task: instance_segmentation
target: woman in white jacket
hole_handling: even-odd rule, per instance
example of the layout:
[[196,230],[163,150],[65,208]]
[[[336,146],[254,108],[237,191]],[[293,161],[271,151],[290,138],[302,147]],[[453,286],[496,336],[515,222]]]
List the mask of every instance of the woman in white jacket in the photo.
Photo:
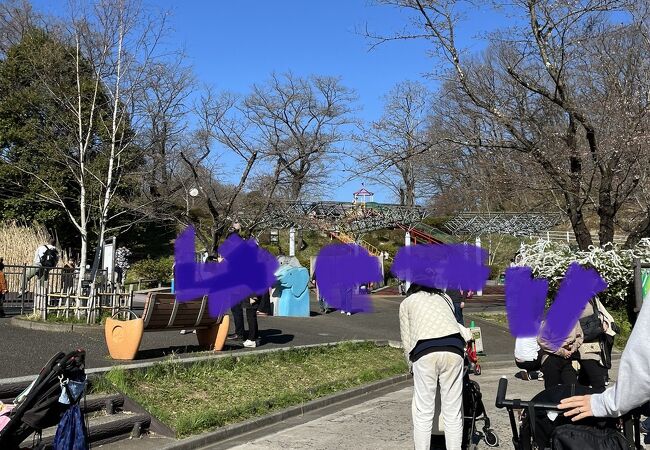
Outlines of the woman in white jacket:
[[466,341],[471,339],[471,332],[456,321],[453,303],[441,290],[413,284],[409,290],[408,295],[401,304],[399,312],[401,337],[406,358],[414,377],[414,391],[412,405],[412,414],[415,450],[429,450],[434,416],[437,385],[440,385],[441,414],[444,425],[446,449],[451,450],[461,450],[463,423],[462,404],[463,353]]

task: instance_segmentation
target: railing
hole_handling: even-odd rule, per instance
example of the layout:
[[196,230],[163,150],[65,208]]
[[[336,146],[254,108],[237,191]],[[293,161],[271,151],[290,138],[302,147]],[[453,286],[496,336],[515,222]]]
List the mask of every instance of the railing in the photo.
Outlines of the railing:
[[[534,236],[549,241],[558,242],[576,243],[575,235],[573,231],[546,231],[535,234]],[[619,244],[623,244],[626,242],[628,235],[615,235],[613,241],[614,243]],[[599,239],[598,233],[591,233],[592,240],[597,243]]]
[[[330,234],[339,240],[344,243],[354,243],[360,245],[366,249],[372,255],[377,257],[382,256],[386,253],[368,242],[362,239],[356,240],[352,237],[342,232],[338,231],[331,231]],[[393,260],[392,256],[388,255],[385,260],[392,263]]]
[[93,286],[88,278],[82,281],[82,292],[78,296],[76,291],[80,273],[79,269],[71,269],[59,267],[47,269],[36,266],[18,265],[6,265],[4,271],[8,290],[3,303],[6,308],[20,308],[20,315],[25,314],[30,310],[44,320],[51,313],[68,318],[73,314],[78,319],[85,315],[88,322],[94,321],[96,317],[100,317],[103,312],[109,311],[113,314],[121,308],[131,307],[133,300],[133,289],[125,291],[123,286],[109,282],[106,269],[98,271]]
[[133,281],[126,282],[122,285],[125,287],[129,286],[129,288],[137,286],[137,291],[144,289],[148,289],[156,287],[162,287],[162,282],[157,279],[148,279],[140,278],[140,279]]

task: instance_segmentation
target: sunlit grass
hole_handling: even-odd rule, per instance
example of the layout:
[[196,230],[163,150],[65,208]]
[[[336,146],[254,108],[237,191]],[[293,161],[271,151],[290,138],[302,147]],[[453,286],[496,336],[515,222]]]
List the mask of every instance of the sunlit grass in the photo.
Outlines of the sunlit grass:
[[190,364],[182,364],[177,361],[170,361],[158,364],[145,370],[129,371],[117,368],[107,373],[104,380],[94,383],[96,391],[110,391],[112,385],[137,401],[159,419],[174,429],[179,436],[187,436],[245,420],[353,387],[407,372],[402,350],[370,343],[344,343],[336,346],[320,347],[274,352],[269,354],[222,358]]

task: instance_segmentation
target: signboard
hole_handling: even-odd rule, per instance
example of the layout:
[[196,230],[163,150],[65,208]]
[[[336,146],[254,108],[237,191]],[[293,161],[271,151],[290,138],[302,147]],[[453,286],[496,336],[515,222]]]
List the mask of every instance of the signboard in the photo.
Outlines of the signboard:
[[650,290],[650,268],[641,268],[641,281],[642,299],[645,299],[644,300],[649,298]]
[[635,303],[635,313],[639,313],[644,300],[650,299],[650,263],[646,262],[641,262],[640,259],[635,259],[634,264],[634,281]]
[[475,344],[475,349],[477,354],[482,355],[484,354],[481,329],[480,327],[470,327],[470,330],[472,334]]

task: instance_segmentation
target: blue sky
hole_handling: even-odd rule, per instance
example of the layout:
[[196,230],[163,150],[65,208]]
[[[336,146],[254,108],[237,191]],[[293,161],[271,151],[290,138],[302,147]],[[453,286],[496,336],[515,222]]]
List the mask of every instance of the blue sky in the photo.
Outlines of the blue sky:
[[[321,74],[341,77],[343,84],[357,91],[360,118],[366,121],[375,120],[381,115],[382,103],[380,98],[398,82],[409,79],[423,81],[435,89],[435,82],[423,77],[437,67],[437,61],[428,56],[429,44],[423,41],[402,41],[386,43],[369,52],[369,41],[355,31],[367,27],[372,31],[388,33],[402,28],[408,22],[408,14],[392,7],[378,5],[368,0],[252,0],[246,1],[210,0],[144,0],[152,7],[170,11],[171,34],[166,39],[166,45],[183,48],[199,82],[212,85],[216,88],[245,94],[251,84],[265,81],[273,71],[282,72],[290,70],[298,75]],[[476,50],[481,46],[472,40],[478,33],[499,23],[501,19],[493,12],[472,10],[459,33],[460,44]],[[339,185],[346,176],[342,174],[334,183],[333,200],[350,200],[353,192],[361,185],[361,179]],[[51,3],[46,0],[34,0],[36,8],[56,13],[68,3],[63,0]],[[366,187],[377,194],[375,201],[395,201],[386,191],[371,181],[366,181]]]

